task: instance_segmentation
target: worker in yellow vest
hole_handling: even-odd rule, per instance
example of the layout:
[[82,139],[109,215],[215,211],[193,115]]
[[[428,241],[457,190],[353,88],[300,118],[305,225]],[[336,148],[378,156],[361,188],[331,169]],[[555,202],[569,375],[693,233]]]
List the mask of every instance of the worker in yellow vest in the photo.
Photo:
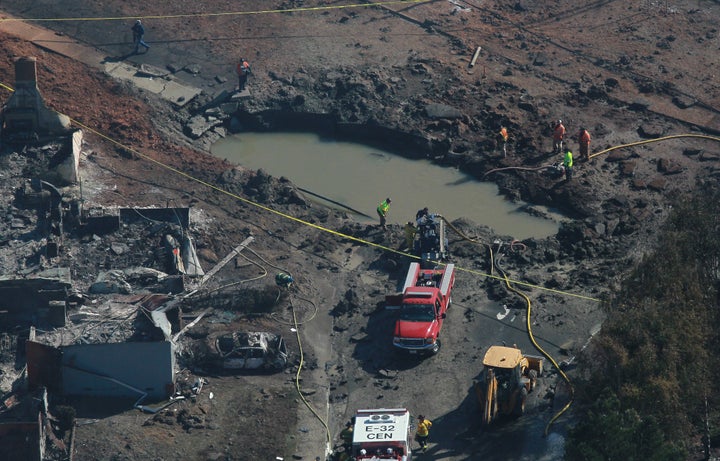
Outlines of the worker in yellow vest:
[[353,422],[349,421],[351,422],[347,422],[345,427],[340,433],[340,438],[342,442],[343,447],[345,448],[345,452],[349,453],[352,446],[353,440],[353,435],[354,427]]
[[427,450],[429,434],[429,430],[432,425],[432,422],[426,419],[423,415],[418,415],[418,422],[416,432],[416,438],[423,452]]
[[384,230],[386,227],[386,217],[390,207],[391,199],[387,198],[377,206],[377,212],[380,219],[380,225]]
[[404,230],[405,242],[405,246],[404,248],[408,251],[412,251],[414,246],[415,237],[417,232],[417,229],[412,221],[408,221],[405,226],[403,230]]
[[565,170],[565,177],[566,181],[572,180],[573,166],[574,162],[573,161],[573,155],[570,149],[566,147],[565,154],[563,162],[563,166]]

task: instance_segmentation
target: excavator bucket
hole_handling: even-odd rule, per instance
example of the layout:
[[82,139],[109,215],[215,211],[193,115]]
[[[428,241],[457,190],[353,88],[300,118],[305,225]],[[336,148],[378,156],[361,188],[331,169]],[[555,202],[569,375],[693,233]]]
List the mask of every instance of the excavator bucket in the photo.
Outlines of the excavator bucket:
[[498,412],[497,391],[497,380],[491,370],[489,370],[485,381],[477,382],[474,385],[481,412],[481,422],[483,427],[490,425],[494,420]]

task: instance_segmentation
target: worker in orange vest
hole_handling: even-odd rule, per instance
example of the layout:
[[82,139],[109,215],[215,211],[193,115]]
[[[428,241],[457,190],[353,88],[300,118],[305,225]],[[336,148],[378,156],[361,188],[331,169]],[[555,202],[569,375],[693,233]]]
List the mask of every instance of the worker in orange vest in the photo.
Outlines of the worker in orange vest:
[[553,129],[553,153],[561,153],[562,151],[563,141],[565,136],[566,130],[561,120],[557,120],[557,121]]
[[578,134],[579,150],[579,158],[582,160],[589,160],[589,148],[591,137],[588,131],[584,127],[580,129]]
[[503,126],[500,130],[498,134],[498,142],[502,147],[504,157],[508,156],[507,155],[507,144],[509,137],[507,129]]
[[238,91],[244,91],[247,80],[249,75],[251,71],[249,64],[244,58],[240,58],[240,59],[237,65],[237,72],[239,79]]

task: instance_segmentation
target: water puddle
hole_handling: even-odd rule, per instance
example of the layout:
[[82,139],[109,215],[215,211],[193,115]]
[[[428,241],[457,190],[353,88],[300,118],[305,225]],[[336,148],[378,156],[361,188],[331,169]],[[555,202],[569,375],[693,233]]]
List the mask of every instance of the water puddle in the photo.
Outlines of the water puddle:
[[525,203],[513,203],[501,196],[495,184],[479,181],[457,169],[441,167],[426,160],[412,160],[364,145],[321,138],[317,135],[305,133],[244,133],[224,138],[212,146],[212,153],[216,156],[250,169],[261,169],[276,177],[284,176],[308,193],[308,198],[342,209],[337,203],[370,216],[356,215],[359,222],[377,222],[376,206],[387,197],[393,198],[387,224],[401,224],[414,219],[417,210],[427,206],[431,212],[440,214],[450,221],[462,217],[490,227],[498,234],[521,239],[532,237],[540,238],[556,234],[559,227],[559,216],[541,207],[533,207],[555,218],[543,219],[524,212]]

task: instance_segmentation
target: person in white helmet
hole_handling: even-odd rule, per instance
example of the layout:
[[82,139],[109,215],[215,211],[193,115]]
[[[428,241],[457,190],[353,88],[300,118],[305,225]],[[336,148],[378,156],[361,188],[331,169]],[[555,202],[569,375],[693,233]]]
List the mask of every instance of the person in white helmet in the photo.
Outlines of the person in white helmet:
[[566,130],[563,124],[562,120],[557,120],[557,121],[553,128],[553,153],[557,154],[562,152],[563,141],[565,136]]

